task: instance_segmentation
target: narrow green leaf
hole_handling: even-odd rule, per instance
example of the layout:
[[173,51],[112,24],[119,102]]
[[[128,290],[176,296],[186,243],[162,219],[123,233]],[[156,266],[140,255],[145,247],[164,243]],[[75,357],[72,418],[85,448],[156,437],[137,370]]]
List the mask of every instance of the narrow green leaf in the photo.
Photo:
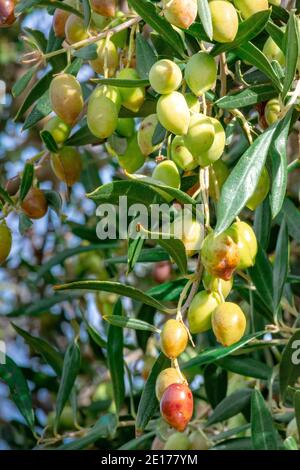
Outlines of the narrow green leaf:
[[270,20],[267,24],[265,29],[266,29],[267,32],[280,49],[284,52],[284,31],[278,26]]
[[7,191],[0,186],[0,199],[2,199],[6,202],[12,206],[14,206],[14,202],[10,196],[9,195]]
[[272,368],[268,365],[248,357],[239,357],[229,356],[217,362],[221,367],[227,370],[246,377],[252,377],[261,380],[269,380],[272,374]]
[[284,401],[288,386],[294,386],[300,376],[300,330],[297,330],[292,337],[291,337],[282,354],[279,373],[280,389],[282,398]]
[[198,13],[202,24],[207,35],[210,40],[212,40],[213,36],[213,30],[211,14],[209,6],[208,0],[199,0],[197,1],[198,7]]
[[285,216],[286,222],[288,226],[288,230],[291,237],[295,239],[299,244],[300,242],[300,211],[289,198],[285,198],[283,205],[283,212]]
[[230,94],[223,97],[216,101],[215,105],[222,109],[230,109],[246,107],[254,105],[262,102],[267,101],[277,96],[278,92],[277,93],[271,85],[256,85],[246,88],[243,90],[231,95]]
[[0,379],[4,381],[8,386],[10,390],[11,396],[14,402],[30,428],[32,431],[34,428],[34,420],[35,420],[30,392],[26,381],[21,370],[17,365],[10,357],[6,355],[4,364],[0,363]]
[[273,283],[273,273],[272,266],[264,250],[258,245],[258,251],[255,262],[255,265],[249,269],[249,273],[252,280],[256,288],[258,294],[262,302],[268,307],[273,306],[274,304],[273,296],[274,292]]
[[89,26],[91,19],[91,8],[90,1],[88,0],[82,0],[83,13],[84,19],[84,26],[87,30]]
[[[135,439],[133,439],[119,447],[118,450],[135,450],[146,449],[150,448],[151,442],[155,436],[155,431],[151,431]],[[148,447],[143,447],[146,443]]]
[[170,360],[164,356],[162,352],[157,359],[153,367],[145,385],[142,394],[138,408],[136,422],[136,431],[139,432],[143,431],[152,417],[156,411],[158,407],[158,401],[156,397],[155,390],[156,379],[161,371],[166,368],[170,366]]
[[[125,396],[124,369],[123,345],[123,331],[121,327],[110,324],[108,331],[107,348],[107,352],[108,366],[110,371],[113,388],[114,399],[117,412],[119,415],[121,404],[122,406]],[[113,316],[122,316],[122,305],[120,300],[118,300],[114,307]]]
[[92,144],[99,144],[103,143],[103,140],[101,140],[94,136],[90,131],[87,125],[84,120],[83,125],[73,134],[69,137],[65,143],[65,145],[72,146],[77,146],[75,147],[82,146]]
[[284,288],[286,282],[289,266],[289,240],[288,231],[285,219],[283,219],[277,240],[273,272],[273,286],[277,286],[274,290],[274,308],[277,309],[280,304],[281,299],[283,294]]
[[294,79],[296,73],[299,56],[299,21],[294,12],[290,12],[290,16],[285,33],[284,38],[284,49],[286,61],[283,88],[282,94],[283,100],[289,91]]
[[34,174],[34,165],[31,163],[26,163],[23,174],[20,186],[20,200],[23,201],[32,185]]
[[24,30],[27,34],[28,37],[32,39],[34,43],[38,49],[45,53],[47,48],[47,40],[45,36],[41,31],[36,29],[32,29],[28,27],[25,27]]
[[52,135],[49,131],[45,130],[44,130],[40,132],[41,139],[42,139],[46,147],[49,151],[53,153],[57,153],[58,152],[58,148],[57,144]]
[[56,413],[54,426],[54,430],[56,431],[59,419],[74,386],[76,378],[80,369],[81,357],[80,349],[76,340],[75,342],[70,343],[67,349],[64,357],[62,374],[58,391],[56,403]]
[[14,119],[17,121],[29,108],[32,104],[40,98],[49,88],[52,78],[53,73],[51,70],[45,74],[41,79],[39,79],[31,89],[27,95],[23,103],[19,109]]
[[220,402],[216,407],[213,412],[208,419],[205,426],[208,427],[216,423],[225,421],[243,411],[249,406],[251,398],[252,390],[248,388],[243,388],[229,395]]
[[158,61],[157,55],[149,43],[141,33],[137,33],[136,38],[136,49],[137,67],[137,71],[141,79],[148,80],[149,72],[153,64]]
[[14,98],[15,98],[21,95],[23,91],[24,91],[36,72],[36,68],[32,67],[23,74],[14,84],[12,88],[12,94]]
[[252,443],[250,438],[237,438],[233,439],[229,439],[220,443],[215,445],[211,450],[222,451],[230,451],[253,450]]
[[97,79],[93,79],[93,82],[101,84],[105,84],[117,87],[129,88],[144,87],[149,86],[150,83],[148,79],[131,79],[133,80],[128,79],[108,78],[95,78]]
[[254,230],[258,241],[263,250],[267,251],[268,246],[269,244],[272,221],[272,218],[269,198],[268,196],[263,202],[263,203],[259,205],[255,212],[254,223]]
[[27,130],[31,128],[37,124],[40,120],[49,115],[52,111],[49,94],[49,90],[47,90],[38,100],[34,106],[31,112],[27,115],[22,129]]
[[295,415],[297,426],[298,434],[300,437],[300,390],[296,390],[294,396],[294,403]]
[[[80,58],[84,60],[92,60],[97,59],[98,56],[97,51],[97,46],[95,43],[87,46],[74,51],[72,55],[75,57]],[[88,2],[88,0],[84,0],[87,2]]]
[[44,194],[48,203],[48,206],[52,209],[59,215],[60,215],[63,201],[61,195],[56,191],[50,190],[46,190],[45,189]]
[[213,364],[210,364],[205,367],[203,375],[204,377],[204,383],[206,395],[210,404],[212,405],[212,408],[216,408],[217,405],[226,397],[228,381],[228,375],[226,371],[217,365]]
[[19,231],[22,236],[30,229],[33,224],[32,220],[27,216],[23,213],[20,213],[19,216],[19,223],[18,227]]
[[107,321],[109,324],[123,328],[127,328],[137,330],[146,331],[150,331],[154,333],[158,333],[160,330],[154,326],[144,321],[135,318],[131,318],[117,315],[108,315],[103,317],[105,321]]
[[182,241],[179,239],[170,238],[170,239],[159,238],[158,242],[169,254],[172,260],[176,263],[181,274],[185,274],[187,271],[187,259],[185,247]]
[[255,389],[252,393],[251,402],[251,433],[253,448],[256,450],[278,450],[278,439],[276,431],[274,427],[273,420],[270,412],[262,395],[259,391]]
[[61,354],[52,346],[46,341],[41,338],[32,335],[27,332],[16,325],[16,324],[12,323],[12,325],[18,334],[23,337],[26,342],[38,353],[42,356],[47,363],[51,366],[58,376],[62,376],[61,375],[63,368],[63,358]]
[[128,250],[127,254],[128,258],[128,265],[127,274],[131,272],[132,271],[140,256],[142,248],[143,248],[144,242],[145,239],[141,236],[137,236],[135,239],[129,238],[128,243]]

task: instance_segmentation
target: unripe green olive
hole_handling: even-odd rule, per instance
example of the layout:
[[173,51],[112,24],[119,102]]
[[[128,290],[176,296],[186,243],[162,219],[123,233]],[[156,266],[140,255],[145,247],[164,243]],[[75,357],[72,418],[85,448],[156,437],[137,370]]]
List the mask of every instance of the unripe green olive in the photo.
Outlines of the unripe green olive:
[[201,167],[205,167],[210,165],[210,164],[215,162],[220,159],[224,151],[226,141],[226,137],[224,129],[221,124],[218,120],[214,118],[210,118],[211,123],[214,127],[215,136],[213,142],[211,146],[208,150],[202,152],[198,156],[198,160]]
[[114,17],[116,13],[116,0],[91,0],[91,6],[94,11],[101,15],[105,17]]
[[209,443],[208,441],[202,433],[198,431],[193,431],[189,436],[190,446],[190,450],[208,450],[209,448]]
[[[63,10],[59,8],[56,8],[56,9],[53,16],[53,30],[55,34],[56,37],[64,38],[65,36],[65,28],[66,22],[69,17],[71,14],[70,12]],[[69,5],[75,7],[75,4],[74,0],[64,0],[63,3],[67,5]]]
[[[138,112],[143,103],[145,99],[145,91],[144,87],[129,88],[123,87],[118,87],[122,98],[122,104],[125,108],[130,110],[133,112]],[[126,68],[118,72],[117,77],[118,79],[136,80],[140,78],[136,70],[132,68]]]
[[97,97],[91,96],[88,103],[87,116],[87,123],[91,133],[100,139],[104,139],[111,136],[117,127],[118,121],[118,112],[116,106],[110,99],[105,96],[101,96]]
[[220,284],[222,295],[224,299],[226,299],[231,291],[233,286],[233,278],[227,281],[214,277],[206,271],[204,271],[203,278],[203,284],[206,290],[212,292],[218,292],[219,290],[219,284]]
[[206,91],[210,89],[214,86],[217,76],[217,67],[215,61],[213,57],[207,53],[201,51],[194,55],[189,59],[185,69],[185,74],[184,74],[187,84],[191,90],[196,96],[200,96]]
[[214,293],[209,293],[205,291],[202,291],[195,295],[191,304],[188,311],[188,316],[189,328],[192,334],[196,334],[205,332],[211,329],[211,317],[214,310],[216,309],[220,302],[220,298],[218,294]]
[[209,149],[212,145],[214,141],[215,133],[214,126],[210,118],[202,114],[196,114],[196,113],[191,116],[188,131],[185,137],[185,141],[186,145],[194,157],[194,158],[198,158],[201,154]]
[[137,137],[137,133],[133,133],[135,134],[127,140],[127,147],[125,153],[122,155],[118,155],[118,160],[121,167],[129,173],[134,173],[144,165],[145,161],[145,157],[142,153],[138,145]]
[[48,121],[44,127],[44,130],[46,130],[50,133],[57,144],[61,144],[65,142],[69,135],[71,130],[71,127],[61,119],[57,116],[55,116]]
[[190,27],[196,19],[197,13],[197,0],[173,0],[171,3],[170,0],[163,0],[163,9],[164,15],[168,22],[175,26],[186,29]]
[[39,219],[43,217],[47,212],[48,208],[48,204],[45,196],[43,192],[39,188],[33,187],[28,191],[26,196],[22,202],[21,207],[23,211],[29,218],[34,219]]
[[198,166],[198,161],[194,158],[192,154],[185,144],[185,140],[183,136],[175,136],[172,142],[171,147],[171,155],[172,159],[180,169],[182,169],[185,171],[190,171],[194,169]]
[[263,52],[268,59],[272,62],[272,61],[276,61],[283,67],[285,64],[285,56],[283,52],[271,37],[269,37],[264,45],[263,50]]
[[264,200],[267,196],[269,192],[270,188],[270,178],[267,169],[264,167],[263,169],[257,185],[254,193],[251,197],[247,202],[246,206],[251,210],[254,211]]
[[215,277],[220,278],[228,282],[239,264],[240,260],[239,250],[237,245],[229,235],[225,232],[215,237],[212,231],[204,240],[201,251],[202,259],[203,264],[208,273]]
[[189,387],[185,384],[171,384],[165,391],[162,397],[160,404],[160,409],[162,416],[167,423],[178,431],[183,432],[186,428],[192,417],[193,413],[193,396],[191,391]]
[[49,92],[52,109],[64,122],[70,125],[74,124],[74,123],[83,109],[83,97],[80,84],[72,74],[62,74],[55,76],[51,83]]
[[73,44],[88,38],[88,33],[81,18],[74,14],[71,14],[67,19],[65,25],[65,35],[66,39],[69,44]]
[[274,97],[274,99],[269,100],[266,105],[264,113],[265,119],[268,125],[270,126],[277,121],[278,121],[280,115],[281,109],[280,103],[278,99]]
[[138,131],[138,142],[140,149],[145,156],[149,155],[155,151],[160,145],[153,145],[152,142],[153,136],[158,123],[157,114],[151,114],[145,118],[142,122]]
[[185,135],[188,131],[190,119],[190,112],[187,104],[184,97],[181,93],[175,91],[171,93],[166,95],[162,95],[159,99],[157,105],[157,113],[158,119],[162,126],[170,132],[176,135]]
[[163,327],[161,332],[161,336],[160,340],[161,348],[164,354],[171,359],[175,359],[186,349],[188,341],[188,334],[185,325],[181,322],[177,320],[171,319],[166,322]]
[[15,1],[13,0],[1,0],[0,7],[0,28],[2,28],[7,27],[14,23],[15,19],[14,8],[15,10]]
[[117,69],[119,61],[118,53],[117,49],[115,45],[111,40],[102,39],[97,42],[97,58],[89,62],[94,71],[99,74],[104,74],[105,55],[107,55],[107,65],[108,77],[113,77]]
[[180,218],[175,220],[171,226],[171,231],[175,236],[177,238],[181,239],[182,243],[184,244],[187,256],[192,256],[200,251],[203,239],[203,228],[201,224],[196,220],[189,220],[185,218]]
[[157,378],[155,388],[156,398],[157,396],[158,401],[160,401],[164,392],[171,384],[176,383],[183,383],[183,380],[176,369],[172,367],[171,367],[161,371]]
[[159,94],[168,94],[178,89],[182,81],[182,74],[180,69],[176,63],[170,60],[166,59],[162,59],[155,63],[151,68],[149,74],[149,79],[151,87]]
[[132,137],[135,131],[135,123],[133,118],[118,118],[118,124],[116,130],[118,134],[124,137],[128,137],[126,138]]
[[200,111],[200,102],[197,96],[196,96],[192,93],[186,93],[185,95],[185,99],[191,113],[199,113]]
[[[71,407],[72,406],[66,406],[63,410],[58,423],[58,429],[61,431],[74,429],[74,420],[73,411]],[[53,411],[49,413],[47,420],[47,427],[51,429],[53,429],[55,421],[55,412]]]
[[269,0],[269,3],[276,6],[280,6],[281,4],[281,0]]
[[110,85],[98,85],[94,90],[90,96],[90,100],[92,98],[97,98],[101,96],[104,96],[112,101],[116,106],[117,112],[119,113],[122,104],[122,100],[121,95],[118,88]]
[[91,18],[92,20],[97,29],[98,30],[102,31],[104,29],[110,24],[112,18],[103,16],[97,13],[93,10],[92,9]]
[[189,450],[191,445],[191,444],[188,437],[184,434],[179,432],[172,434],[167,440],[164,447],[164,450]]
[[4,222],[0,223],[0,265],[6,260],[10,253],[12,244],[12,237],[10,229],[7,226],[5,222],[3,223]]
[[52,168],[55,174],[59,179],[67,184],[67,186],[71,186],[76,183],[79,179],[81,174],[82,169],[82,165],[80,153],[76,149],[72,147],[64,147],[56,154],[51,154],[51,162]]
[[239,24],[237,11],[231,3],[227,1],[221,0],[214,0],[209,3],[209,9],[210,7],[213,29],[213,39],[218,42],[223,43],[233,42],[235,38],[238,31],[238,26]]
[[219,200],[222,188],[230,173],[230,172],[226,164],[220,159],[213,164],[209,168],[209,194],[211,198],[215,201]]
[[253,230],[250,225],[242,221],[238,221],[233,224],[226,232],[234,241],[237,245],[239,250],[240,260],[238,265],[238,269],[247,269],[255,264],[255,260],[257,253],[258,248],[256,236]]
[[243,18],[246,19],[253,15],[254,14],[260,11],[266,10],[269,8],[268,1],[269,0],[234,0],[235,7],[239,10]]
[[[179,172],[174,162],[170,160],[165,160],[158,164],[155,168],[152,174],[152,178],[156,179],[166,185],[176,189],[180,188],[181,181]],[[164,191],[159,191],[162,195],[167,201],[170,201],[175,198],[171,196]]]
[[246,328],[246,318],[243,312],[239,306],[235,304],[230,302],[226,302],[218,306],[212,315],[212,326],[213,330],[218,342],[225,346],[230,346],[234,344],[240,340],[243,336],[245,332]]

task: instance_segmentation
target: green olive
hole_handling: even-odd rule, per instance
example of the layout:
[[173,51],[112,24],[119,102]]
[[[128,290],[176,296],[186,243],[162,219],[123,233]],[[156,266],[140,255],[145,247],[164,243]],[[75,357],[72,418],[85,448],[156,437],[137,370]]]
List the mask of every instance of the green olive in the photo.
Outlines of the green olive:
[[250,210],[254,211],[264,200],[267,196],[269,192],[270,188],[270,178],[267,169],[264,167],[263,169],[257,185],[254,193],[251,197],[247,202],[247,206]]
[[237,12],[234,7],[230,2],[222,0],[214,0],[209,3],[210,10],[212,19],[213,31],[213,39],[218,42],[222,43],[226,43],[234,41],[238,31],[238,24],[239,26],[238,16]]
[[214,118],[210,118],[211,123],[214,127],[214,140],[211,146],[208,150],[202,152],[198,156],[198,160],[201,167],[205,167],[217,161],[222,155],[224,151],[226,141],[226,137],[224,129],[221,124],[218,120]]
[[[119,89],[122,99],[122,104],[125,108],[130,110],[133,112],[138,112],[143,103],[145,99],[145,91],[144,87],[137,87],[133,88],[119,87]],[[140,78],[136,70],[132,68],[126,68],[118,72],[117,78],[127,80],[136,80]]]
[[89,36],[84,24],[83,20],[75,14],[71,14],[67,19],[66,23],[65,24],[65,35],[66,39],[69,44],[73,44],[88,38]]
[[118,118],[118,122],[116,130],[119,135],[123,137],[128,137],[126,138],[132,137],[135,131],[135,123],[133,118]]
[[189,59],[185,69],[185,74],[184,74],[187,84],[191,90],[196,96],[200,96],[206,91],[210,89],[214,86],[217,76],[217,69],[215,61],[212,56],[205,52],[198,52]]
[[238,245],[240,260],[238,265],[238,269],[246,269],[254,265],[257,252],[258,248],[256,236],[252,228],[247,223],[240,221],[234,223],[226,232],[234,241]]
[[128,139],[127,143],[127,147],[125,153],[121,155],[118,155],[118,160],[121,167],[129,173],[134,173],[145,164],[145,157],[142,153],[138,145],[137,136],[136,132],[134,135]]
[[187,256],[192,256],[200,251],[203,239],[203,226],[196,220],[191,220],[188,218],[180,218],[175,219],[171,226],[171,233],[177,238],[181,240],[185,247],[186,252]]
[[222,188],[230,173],[230,172],[226,164],[220,159],[213,164],[209,168],[209,194],[211,198],[215,201],[219,201]]
[[182,74],[180,69],[176,63],[170,60],[166,59],[162,59],[154,64],[151,68],[149,74],[149,79],[151,87],[159,94],[168,94],[178,89],[182,81]]
[[269,8],[268,1],[269,0],[234,0],[234,3],[236,7],[240,12],[243,18],[247,19],[248,18],[254,14],[260,11],[266,10]]
[[211,317],[213,312],[218,306],[220,302],[220,298],[218,294],[214,293],[210,293],[205,291],[202,291],[195,295],[191,304],[188,311],[188,316],[189,328],[192,334],[196,334],[205,332],[211,329]]
[[203,278],[203,284],[206,290],[212,292],[218,292],[219,290],[219,284],[221,289],[222,295],[225,299],[227,298],[231,291],[233,286],[233,278],[232,278],[228,281],[214,277],[211,275],[206,271],[204,271]]
[[145,156],[149,155],[155,151],[160,145],[153,145],[152,142],[153,136],[158,123],[158,119],[156,114],[151,114],[145,118],[142,122],[138,131],[138,142],[140,149]]
[[271,37],[269,37],[266,42],[263,48],[263,52],[266,57],[271,61],[277,61],[283,68],[285,65],[285,56],[283,52]]
[[52,109],[64,122],[72,126],[83,109],[83,97],[80,83],[76,79],[73,75],[63,73],[54,77],[50,85],[50,89],[49,90]]
[[90,96],[90,100],[92,98],[96,98],[102,96],[104,96],[112,101],[116,106],[117,112],[119,113],[122,104],[122,100],[121,95],[118,88],[110,85],[98,85],[94,90]]
[[88,103],[87,116],[87,123],[91,133],[100,139],[104,139],[111,136],[117,127],[118,121],[118,112],[115,104],[108,98],[104,96],[94,97],[96,96],[91,96]]
[[189,450],[191,445],[188,436],[180,432],[175,432],[177,433],[172,434],[167,440],[164,447],[164,450]]
[[266,105],[264,113],[266,122],[270,126],[280,119],[279,118],[281,112],[281,108],[279,100],[276,98],[269,100]]
[[172,0],[172,2],[169,0],[163,0],[163,11],[164,15],[168,22],[177,27],[186,29],[190,27],[196,19],[197,13],[197,0]]
[[158,119],[162,126],[167,130],[172,133],[176,135],[183,135],[187,133],[189,125],[190,119],[190,112],[188,106],[184,97],[180,92],[175,91],[171,93],[166,95],[162,95],[159,99],[157,105],[157,113]]
[[96,73],[104,75],[105,56],[107,57],[106,61],[107,67],[108,77],[113,77],[118,67],[119,60],[118,53],[117,49],[115,45],[111,40],[102,39],[97,42],[97,58],[89,62],[91,66]]
[[191,113],[199,113],[200,111],[200,102],[197,96],[196,96],[192,93],[186,93],[185,96],[186,101],[188,106]]
[[210,118],[202,114],[196,114],[196,113],[191,116],[188,131],[185,137],[185,141],[186,145],[194,157],[194,158],[198,158],[201,154],[209,149],[212,145],[214,141],[215,135],[215,129],[213,124]]
[[[174,162],[170,160],[165,160],[158,164],[155,168],[152,174],[152,178],[156,179],[165,185],[176,189],[180,189],[181,180],[179,172]],[[163,197],[168,201],[174,200],[174,197],[169,195],[164,191],[160,191]]]
[[198,166],[198,161],[194,158],[192,154],[185,144],[185,140],[183,136],[175,136],[172,142],[171,147],[171,155],[172,159],[176,164],[179,168],[185,171],[190,171],[194,169]]
[[57,144],[61,144],[65,142],[69,135],[72,128],[61,119],[57,116],[56,116],[52,118],[44,125],[44,130],[46,130],[50,133]]
[[0,248],[0,265],[6,260],[10,253],[12,244],[12,237],[10,229],[7,226],[5,222],[1,222],[3,223],[0,223],[0,241],[1,239]]
[[213,330],[218,342],[227,347],[232,345],[239,341],[243,336],[245,332],[246,328],[246,318],[243,312],[239,306],[235,304],[230,302],[226,302],[219,305],[213,313],[212,316],[212,326]]

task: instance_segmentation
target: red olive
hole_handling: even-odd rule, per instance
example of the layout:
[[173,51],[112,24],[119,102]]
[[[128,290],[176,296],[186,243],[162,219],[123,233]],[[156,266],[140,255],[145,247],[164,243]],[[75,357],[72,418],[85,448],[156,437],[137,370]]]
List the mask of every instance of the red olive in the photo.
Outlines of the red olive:
[[185,384],[171,384],[165,391],[163,395],[160,403],[160,407],[161,413],[165,421],[171,426],[177,430],[181,432],[185,430],[188,424],[192,417],[193,413],[193,396],[191,391],[189,387]]

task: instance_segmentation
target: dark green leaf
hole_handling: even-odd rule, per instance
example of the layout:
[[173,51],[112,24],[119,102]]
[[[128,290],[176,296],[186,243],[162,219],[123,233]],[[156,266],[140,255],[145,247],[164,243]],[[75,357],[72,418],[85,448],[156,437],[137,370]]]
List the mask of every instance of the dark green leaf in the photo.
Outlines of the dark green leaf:
[[20,186],[20,200],[23,201],[32,185],[34,174],[34,165],[31,163],[26,163],[23,174]]
[[150,84],[148,79],[131,79],[133,80],[128,79],[108,78],[97,78],[92,80],[96,83],[111,85],[111,86],[127,88],[132,88],[149,86],[149,84]]
[[82,0],[83,13],[84,19],[84,26],[87,30],[89,26],[91,19],[91,8],[90,1],[88,0]]
[[248,388],[244,388],[237,391],[231,394],[225,398],[219,403],[210,416],[205,426],[208,427],[216,423],[225,421],[243,411],[249,405],[251,398],[252,390]]
[[100,145],[103,141],[94,136],[90,131],[87,125],[83,123],[82,127],[69,137],[65,143],[65,145],[72,146],[82,146],[90,144],[98,144]]
[[31,227],[33,223],[30,218],[25,215],[24,213],[20,213],[19,218],[19,224],[18,228],[21,235],[24,235],[29,228],[31,228]]
[[254,284],[256,288],[258,294],[262,302],[268,307],[273,306],[274,303],[273,298],[273,273],[272,266],[264,250],[258,245],[258,252],[256,258],[255,265],[249,269],[249,273]]
[[[148,449],[150,447],[151,443],[151,442],[155,436],[156,433],[153,431],[145,434],[135,439],[133,439],[126,443],[121,446],[118,450],[139,450],[140,448],[144,449]],[[142,444],[142,446],[147,443],[147,447],[141,447]]]
[[270,20],[267,24],[265,29],[280,49],[284,52],[284,31],[278,26]]
[[7,191],[0,186],[0,199],[2,199],[6,202],[12,206],[14,206],[14,202],[10,196],[9,195]]
[[234,94],[225,96],[216,101],[215,103],[219,108],[224,109],[229,109],[240,108],[254,105],[261,102],[270,100],[278,95],[278,93],[271,85],[256,85],[247,88]]
[[127,274],[131,272],[139,258],[142,249],[144,244],[144,238],[141,236],[137,236],[135,239],[129,238],[128,243],[128,254],[127,252],[128,260],[128,265]]
[[23,74],[14,84],[12,88],[12,94],[14,98],[18,97],[24,91],[36,72],[36,68],[32,67]]
[[[80,58],[84,60],[92,60],[97,59],[98,56],[97,51],[97,46],[95,43],[87,46],[74,51],[73,54],[74,57]],[[88,0],[84,0],[87,2],[88,2]]]
[[284,38],[284,49],[286,61],[282,97],[285,98],[290,89],[294,79],[296,73],[299,56],[299,21],[294,12],[292,12],[289,19],[285,33]]
[[6,315],[8,317],[31,316],[37,316],[48,311],[52,307],[57,304],[74,298],[74,295],[70,294],[56,294],[48,298],[44,297],[43,299],[37,300],[33,303],[31,302],[27,304],[22,305],[14,310],[13,310]]
[[36,82],[34,86],[32,87],[18,111],[15,117],[15,120],[17,120],[28,110],[30,106],[42,96],[49,88],[52,78],[53,72],[49,70],[42,78]]
[[23,127],[23,130],[27,130],[31,128],[37,124],[40,120],[49,115],[52,111],[51,103],[50,102],[49,92],[48,90],[40,97],[30,113],[28,115],[25,120]]
[[296,390],[294,396],[294,403],[295,415],[297,426],[298,434],[300,437],[300,390]]
[[145,79],[148,80],[149,72],[152,66],[158,59],[156,53],[142,34],[138,33],[136,36],[136,45],[137,67],[137,71],[141,79]]
[[172,238],[168,239],[160,238],[158,242],[169,254],[172,260],[176,263],[181,274],[185,274],[187,271],[187,259],[185,247],[183,243],[180,239],[176,239]]
[[211,450],[219,451],[248,450],[253,450],[252,443],[250,438],[237,438],[235,439],[229,439],[220,443],[220,444],[215,445]]
[[274,427],[273,420],[270,412],[267,406],[263,397],[259,391],[255,389],[252,393],[251,402],[251,422],[252,440],[253,448],[256,450],[278,450],[278,439],[276,431]]
[[213,408],[214,408],[226,397],[228,380],[228,376],[227,372],[217,365],[213,364],[209,364],[209,365],[205,367],[203,375],[204,377],[204,383],[206,395],[209,401]]
[[261,380],[269,380],[272,374],[272,368],[268,365],[248,357],[239,357],[229,356],[217,362],[221,367],[236,374],[242,375],[246,377],[252,377]]
[[139,432],[143,431],[152,417],[156,411],[158,407],[158,401],[156,397],[155,390],[156,379],[161,371],[166,368],[170,366],[170,360],[161,353],[155,363],[148,378],[143,390],[138,409],[137,413],[136,424],[136,431]]
[[49,151],[53,153],[57,153],[58,152],[58,148],[57,144],[52,135],[49,131],[45,130],[44,130],[40,132],[40,135],[46,147]]
[[44,34],[39,30],[32,29],[27,27],[25,27],[24,30],[27,34],[33,41],[40,50],[45,53],[47,48],[47,40]]
[[280,380],[280,388],[282,399],[284,400],[288,386],[294,386],[300,376],[300,330],[297,330],[294,334],[290,339],[288,343],[283,352],[282,357],[280,364],[279,378]]
[[271,228],[272,220],[270,205],[269,196],[263,202],[263,203],[259,205],[255,212],[254,223],[254,230],[258,241],[263,250],[267,250],[269,244]]
[[45,190],[44,193],[45,196],[49,206],[52,209],[59,215],[61,211],[62,205],[62,200],[61,196],[58,192],[51,190]]
[[274,290],[274,308],[276,309],[279,307],[287,277],[289,265],[289,242],[288,231],[285,219],[283,219],[280,229],[277,241],[276,247],[274,264],[273,273],[273,286],[277,286]]
[[288,227],[289,234],[299,243],[300,243],[300,212],[299,210],[289,198],[285,198],[283,206],[283,211]]
[[108,315],[103,317],[106,321],[112,325],[124,328],[134,329],[135,330],[150,331],[154,333],[158,333],[159,329],[152,325],[142,320],[137,319],[135,318],[131,318],[118,315]]

